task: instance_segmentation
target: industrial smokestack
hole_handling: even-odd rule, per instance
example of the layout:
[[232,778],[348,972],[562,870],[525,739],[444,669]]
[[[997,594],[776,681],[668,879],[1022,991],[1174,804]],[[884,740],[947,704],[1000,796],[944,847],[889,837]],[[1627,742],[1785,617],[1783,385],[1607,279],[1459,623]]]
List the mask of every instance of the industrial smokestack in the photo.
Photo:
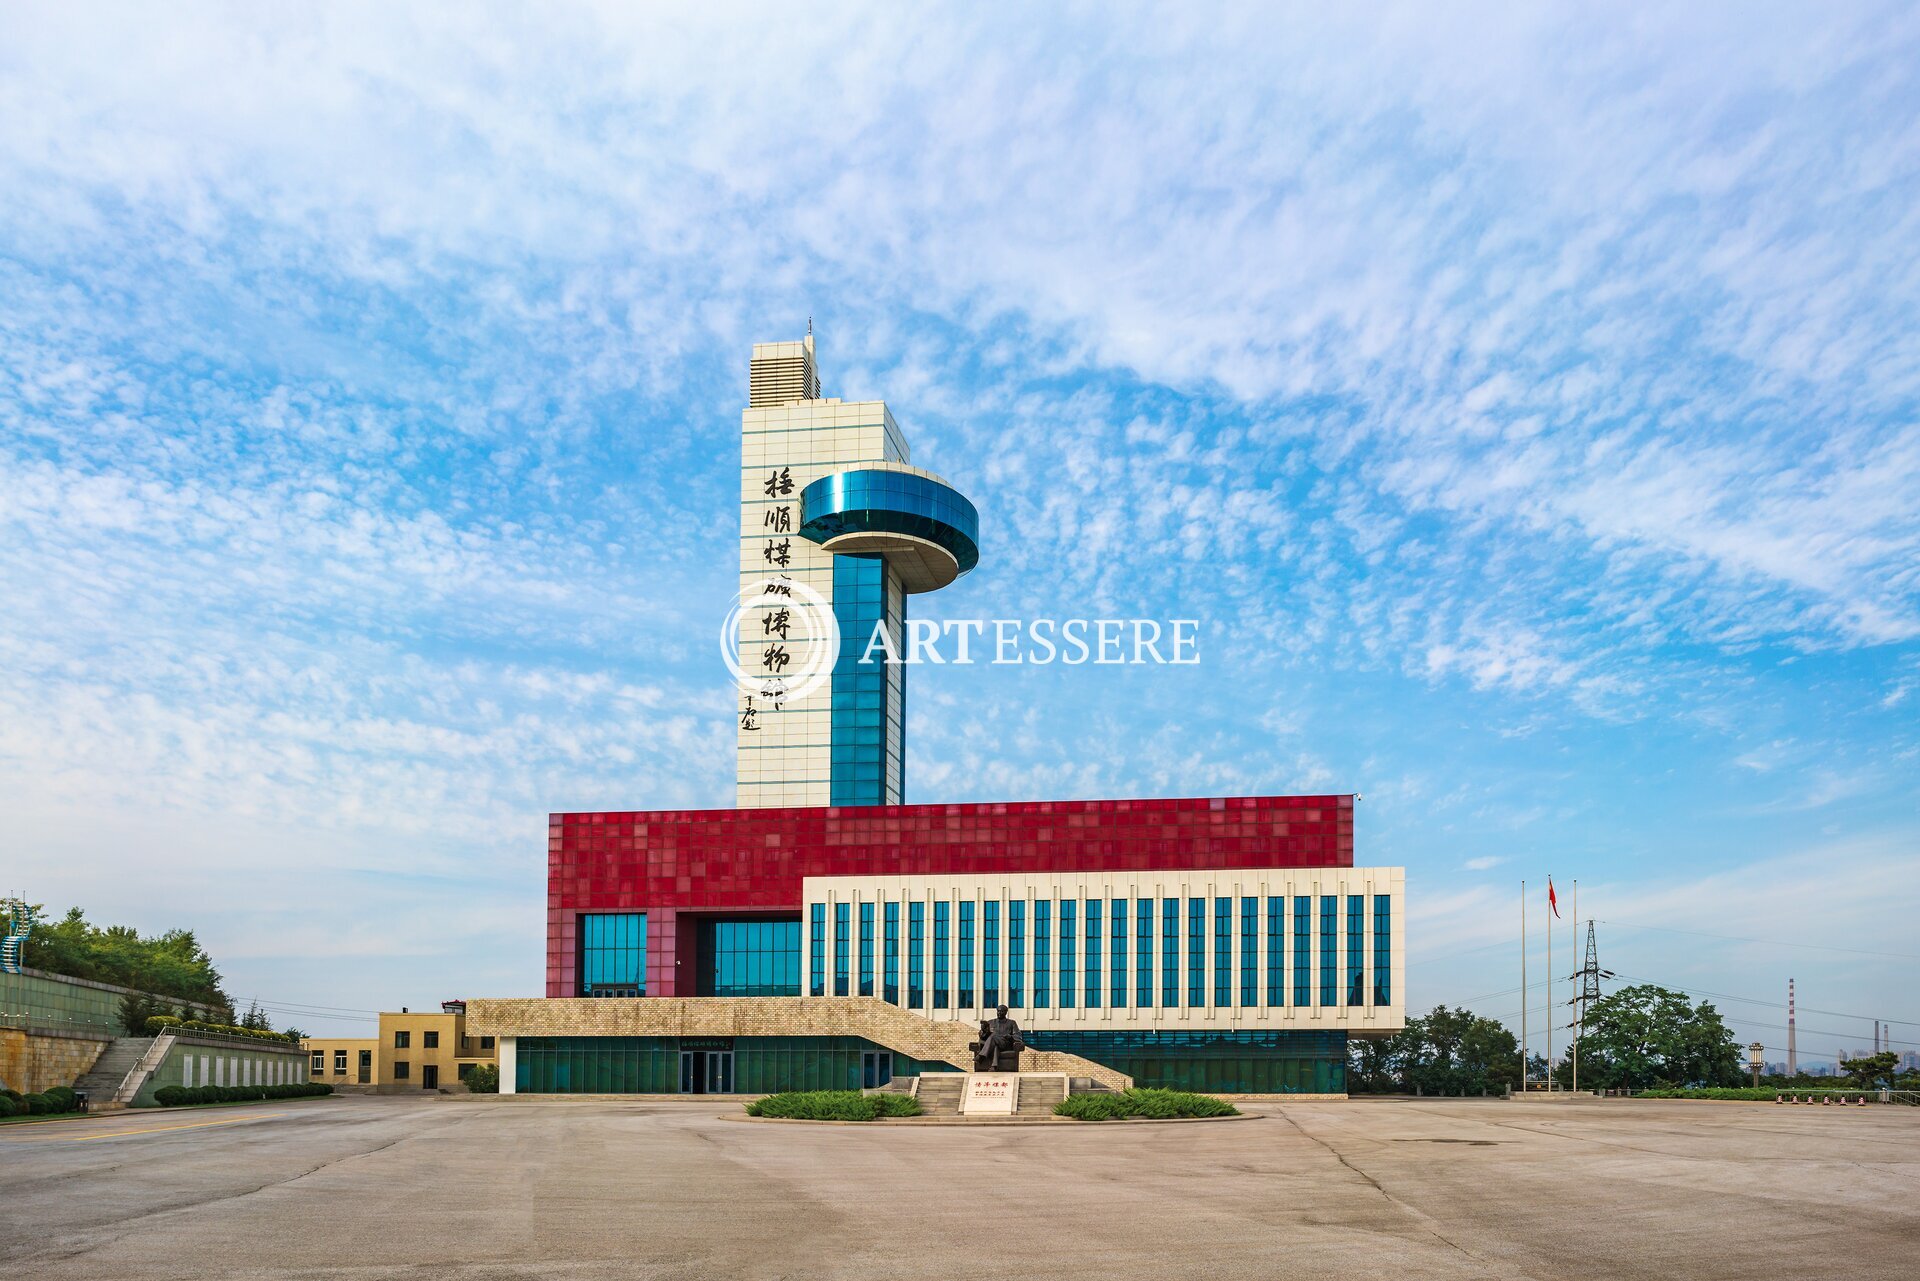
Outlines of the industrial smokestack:
[[1789,978],[1789,989],[1787,1039],[1787,1072],[1790,1078],[1797,1075],[1797,1064],[1795,1018],[1795,993],[1794,980]]

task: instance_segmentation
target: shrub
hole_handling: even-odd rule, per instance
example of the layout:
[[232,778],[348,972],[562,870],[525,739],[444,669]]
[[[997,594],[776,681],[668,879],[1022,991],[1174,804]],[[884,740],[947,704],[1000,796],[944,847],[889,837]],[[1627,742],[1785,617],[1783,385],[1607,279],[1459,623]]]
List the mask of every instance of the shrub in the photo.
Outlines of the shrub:
[[473,1066],[463,1079],[470,1092],[477,1094],[496,1094],[499,1090],[499,1070],[496,1064],[479,1064]]
[[50,1113],[64,1113],[77,1111],[80,1105],[76,1093],[69,1087],[63,1085],[52,1087],[42,1092],[42,1097],[47,1100]]
[[26,1095],[24,1100],[28,1113],[35,1115],[49,1114],[53,1109],[43,1095],[35,1093]]
[[1055,1114],[1077,1120],[1093,1121],[1134,1119],[1165,1119],[1228,1116],[1238,1115],[1238,1110],[1229,1102],[1211,1096],[1167,1089],[1133,1088],[1120,1093],[1094,1093],[1069,1096],[1054,1108]]
[[1634,1096],[1640,1098],[1695,1099],[1772,1102],[1781,1091],[1771,1088],[1735,1087],[1689,1087],[1685,1088],[1665,1088],[1640,1091]]
[[284,1043],[298,1040],[297,1036],[266,1030],[234,1025],[208,1022],[196,1019],[184,1019],[171,1015],[156,1015],[145,1020],[144,1028],[146,1035],[157,1036],[169,1031],[177,1033],[207,1032]]
[[19,1104],[24,1100],[24,1095],[19,1091],[8,1088],[0,1088],[0,1096],[3,1096],[15,1104]]
[[920,1113],[918,1102],[905,1094],[865,1095],[858,1091],[799,1091],[774,1094],[745,1105],[747,1113],[752,1116],[810,1120],[869,1121],[881,1116],[912,1116]]
[[18,1114],[19,1110],[19,1105],[15,1103],[13,1099],[0,1094],[0,1119],[9,1118]]

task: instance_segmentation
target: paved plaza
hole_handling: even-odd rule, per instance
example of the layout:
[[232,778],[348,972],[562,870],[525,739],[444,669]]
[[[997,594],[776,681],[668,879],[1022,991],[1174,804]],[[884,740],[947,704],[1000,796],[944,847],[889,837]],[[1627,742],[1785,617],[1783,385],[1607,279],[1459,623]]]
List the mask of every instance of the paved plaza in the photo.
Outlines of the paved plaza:
[[1255,1119],[1223,1123],[966,1129],[750,1124],[727,1103],[340,1098],[231,1108],[129,1114],[0,1129],[0,1276],[37,1278],[382,1277],[512,1278],[900,1277],[1515,1278],[1743,1278],[1818,1273],[1856,1280],[1914,1276],[1920,1252],[1920,1110],[1649,1102],[1361,1101],[1248,1106]]

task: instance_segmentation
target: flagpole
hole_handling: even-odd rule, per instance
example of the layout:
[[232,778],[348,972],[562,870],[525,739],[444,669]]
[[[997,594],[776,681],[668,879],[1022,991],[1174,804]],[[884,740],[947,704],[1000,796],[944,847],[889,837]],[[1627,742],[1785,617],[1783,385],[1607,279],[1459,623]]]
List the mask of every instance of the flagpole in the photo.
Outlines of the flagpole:
[[1548,1019],[1546,1030],[1546,1089],[1549,1094],[1553,1092],[1553,992],[1551,927],[1555,912],[1551,873],[1548,877],[1550,913],[1546,920],[1549,972],[1546,979],[1546,999]]
[[[1578,1047],[1583,1024],[1584,1006],[1573,1027],[1572,1056],[1572,1087],[1574,1092],[1578,1094]],[[1571,904],[1575,913],[1575,937],[1573,949],[1577,956],[1579,940],[1577,905],[1577,896],[1578,882],[1576,877],[1572,883],[1572,891]]]
[[1522,977],[1521,1046],[1520,1053],[1522,1072],[1522,1095],[1527,1089],[1529,1072],[1528,1053],[1528,1003],[1530,994],[1527,981],[1527,953],[1526,930],[1526,883],[1523,878],[1521,885],[1521,963]]

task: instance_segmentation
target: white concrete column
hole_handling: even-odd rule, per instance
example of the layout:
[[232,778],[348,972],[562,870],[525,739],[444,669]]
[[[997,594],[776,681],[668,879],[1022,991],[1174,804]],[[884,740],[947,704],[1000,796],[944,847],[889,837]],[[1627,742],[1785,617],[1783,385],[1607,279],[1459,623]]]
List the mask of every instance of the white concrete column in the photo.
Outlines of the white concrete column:
[[499,1078],[499,1093],[504,1094],[516,1094],[517,1062],[517,1045],[515,1037],[498,1037],[496,1041]]

